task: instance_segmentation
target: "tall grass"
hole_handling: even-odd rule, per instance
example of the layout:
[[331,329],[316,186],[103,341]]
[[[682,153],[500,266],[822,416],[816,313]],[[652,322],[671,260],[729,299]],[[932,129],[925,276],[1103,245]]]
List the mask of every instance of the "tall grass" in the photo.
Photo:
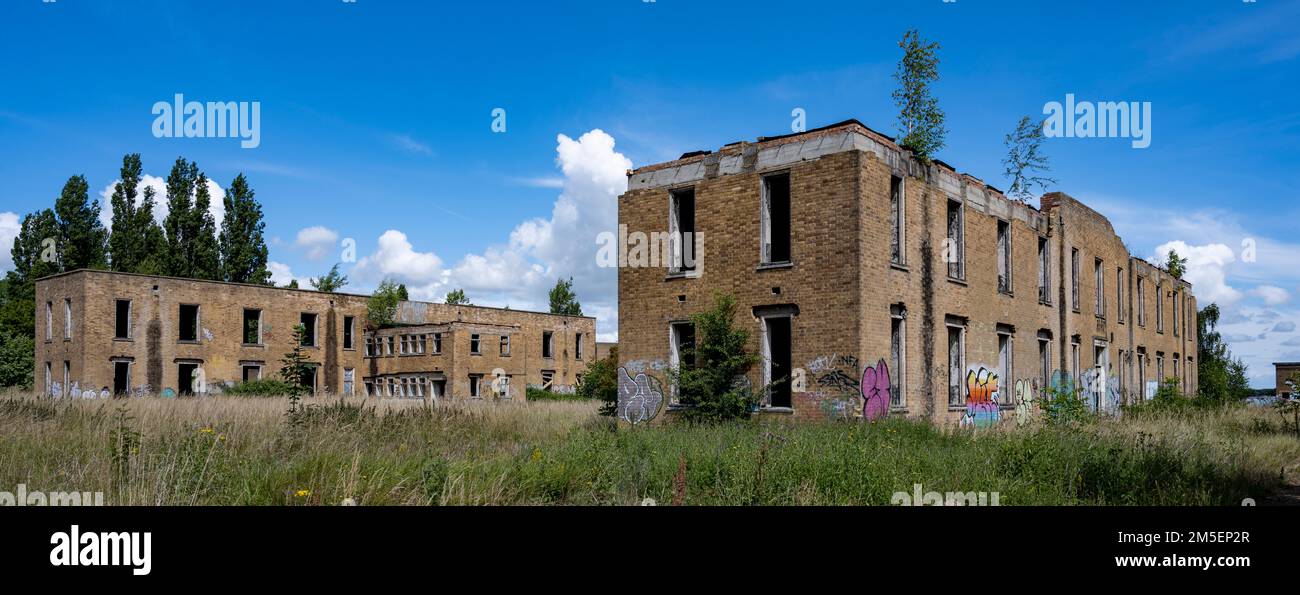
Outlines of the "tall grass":
[[335,505],[346,502],[379,505],[497,504],[630,505],[651,497],[662,504],[889,504],[893,494],[921,484],[925,491],[999,492],[1002,504],[1103,504],[1236,505],[1245,497],[1263,498],[1282,483],[1282,470],[1300,460],[1300,439],[1286,435],[1266,411],[1243,409],[1143,412],[1071,428],[1040,427],[973,434],[898,418],[876,423],[806,424],[761,420],[706,426],[674,424],[613,430],[591,402],[447,403],[431,409],[418,402],[321,401],[301,414],[287,415],[288,399],[227,397],[58,402],[13,395],[0,397],[0,491],[25,483],[31,490],[102,491],[111,505]]

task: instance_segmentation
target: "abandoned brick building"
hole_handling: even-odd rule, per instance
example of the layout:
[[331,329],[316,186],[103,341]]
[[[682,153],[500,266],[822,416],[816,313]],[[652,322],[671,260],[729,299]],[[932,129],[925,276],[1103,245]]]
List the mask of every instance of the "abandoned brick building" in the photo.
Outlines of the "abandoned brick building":
[[565,392],[577,384],[596,350],[595,319],[497,308],[401,301],[395,324],[374,330],[367,327],[368,296],[98,271],[82,270],[37,280],[35,377],[51,395],[64,396],[74,392],[155,393],[166,396],[199,392],[215,393],[239,381],[277,377],[281,358],[294,347],[293,327],[301,323],[306,331],[302,346],[316,367],[308,386],[313,393],[437,399],[522,399],[525,384]]
[[[1093,409],[1108,410],[1152,396],[1160,379],[1175,378],[1187,394],[1196,392],[1196,301],[1189,284],[1130,254],[1105,217],[1062,192],[1046,193],[1036,209],[940,162],[921,164],[891,139],[853,120],[816,130],[737,143],[628,171],[628,190],[617,200],[621,235],[694,233],[693,239],[663,247],[677,257],[660,268],[619,263],[619,361],[628,373],[664,377],[663,370],[678,366],[696,336],[690,316],[711,306],[715,293],[735,295],[753,352],[762,356],[748,381],[765,389],[760,411],[807,417],[920,415],[942,422],[986,422],[1032,415],[1047,387],[1078,386]],[[693,245],[698,253],[693,263],[681,258]]]

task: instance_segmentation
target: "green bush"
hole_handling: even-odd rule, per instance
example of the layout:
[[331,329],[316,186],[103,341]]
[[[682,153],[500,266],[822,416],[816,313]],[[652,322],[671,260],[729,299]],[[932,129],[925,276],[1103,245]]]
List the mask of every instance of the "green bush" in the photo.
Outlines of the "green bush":
[[582,401],[589,399],[576,393],[559,393],[530,386],[526,388],[526,400],[531,401]]
[[585,374],[576,389],[576,395],[584,399],[594,399],[602,402],[599,413],[604,416],[612,416],[616,415],[618,395],[617,378],[617,346],[607,358],[594,361],[588,366]]
[[748,371],[758,360],[757,356],[746,351],[748,332],[735,326],[737,305],[734,297],[727,294],[717,294],[712,309],[692,315],[692,320],[696,328],[696,345],[683,349],[682,361],[694,361],[669,372],[678,391],[680,403],[686,407],[683,414],[687,420],[712,422],[748,417],[757,407],[761,391],[754,391],[746,380]]
[[239,396],[260,397],[277,397],[288,396],[294,393],[296,389],[293,384],[281,380],[269,379],[262,379],[245,382],[223,389],[223,394]]

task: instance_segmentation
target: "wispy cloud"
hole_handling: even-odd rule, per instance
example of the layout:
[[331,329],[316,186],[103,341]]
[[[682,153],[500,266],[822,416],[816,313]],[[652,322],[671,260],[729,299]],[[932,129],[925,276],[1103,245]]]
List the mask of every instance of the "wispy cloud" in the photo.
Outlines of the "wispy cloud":
[[431,156],[435,154],[431,146],[414,138],[407,134],[398,134],[394,133],[389,135],[389,141],[402,150],[410,153]]

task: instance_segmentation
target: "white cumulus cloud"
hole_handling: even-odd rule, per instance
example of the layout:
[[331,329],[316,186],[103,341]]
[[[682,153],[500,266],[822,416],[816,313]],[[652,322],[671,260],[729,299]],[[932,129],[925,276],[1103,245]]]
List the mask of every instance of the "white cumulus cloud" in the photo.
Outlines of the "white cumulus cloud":
[[1170,249],[1187,259],[1184,279],[1192,284],[1194,293],[1200,304],[1217,303],[1221,306],[1235,303],[1242,298],[1242,292],[1228,285],[1226,268],[1236,260],[1235,252],[1225,244],[1190,245],[1183,241],[1177,240],[1162,244],[1154,249],[1157,256],[1150,257],[1149,261],[1163,264]]
[[378,250],[358,262],[352,273],[358,281],[371,284],[388,277],[406,283],[413,298],[438,300],[452,289],[463,288],[475,304],[538,310],[547,308],[547,293],[558,279],[574,278],[574,287],[585,314],[597,317],[600,340],[614,340],[617,335],[617,274],[614,268],[601,268],[596,263],[597,234],[617,230],[617,196],[626,190],[626,171],[633,165],[629,159],[615,150],[615,139],[600,129],[594,129],[575,139],[560,133],[556,138],[556,164],[563,176],[557,182],[548,181],[538,186],[557,186],[561,189],[549,218],[535,218],[520,222],[502,243],[490,246],[481,253],[467,254],[448,269],[434,252],[417,252],[403,232],[389,229],[380,237]]
[[320,261],[335,247],[339,238],[338,232],[322,226],[311,226],[298,231],[295,241],[295,246],[304,251],[305,257],[313,261]]
[[1252,295],[1259,297],[1269,306],[1274,306],[1286,303],[1290,300],[1290,295],[1288,291],[1280,287],[1269,285],[1260,285],[1251,291]]
[[19,216],[13,212],[0,212],[0,273],[6,272],[13,268],[13,264],[11,251],[14,240],[18,235],[21,229],[21,222]]

